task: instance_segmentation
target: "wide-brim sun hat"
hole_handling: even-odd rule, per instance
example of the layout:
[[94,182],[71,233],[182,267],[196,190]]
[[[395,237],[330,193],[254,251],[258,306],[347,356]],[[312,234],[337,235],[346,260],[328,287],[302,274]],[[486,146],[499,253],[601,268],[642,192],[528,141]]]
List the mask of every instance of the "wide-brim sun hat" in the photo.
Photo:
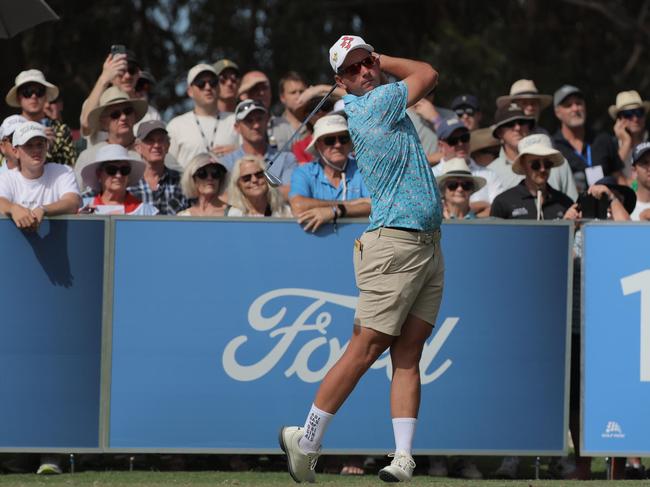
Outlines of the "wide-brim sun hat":
[[117,144],[108,144],[101,147],[97,150],[93,161],[84,167],[81,171],[81,177],[84,187],[89,187],[100,192],[101,188],[97,174],[97,170],[102,163],[109,162],[129,162],[131,166],[131,171],[128,177],[127,186],[134,186],[143,176],[146,165],[143,160],[134,158],[125,147]]
[[470,132],[470,148],[469,150],[470,154],[480,150],[496,147],[500,147],[500,141],[492,136],[492,128],[488,127],[474,130]]
[[313,135],[312,139],[306,150],[317,157],[318,153],[316,147],[316,142],[322,137],[333,134],[344,132],[349,132],[346,118],[339,114],[332,114],[321,117],[316,123],[315,122]]
[[54,101],[59,95],[59,89],[53,84],[47,81],[44,75],[40,70],[31,69],[19,73],[15,80],[14,86],[9,90],[5,98],[7,104],[12,107],[20,108],[20,104],[18,100],[17,93],[20,86],[29,83],[36,83],[46,87],[46,95],[47,101]]
[[513,162],[512,167],[513,172],[519,175],[526,174],[522,167],[521,162],[524,155],[532,155],[551,160],[554,168],[562,165],[564,161],[564,156],[557,150],[553,148],[550,138],[544,134],[533,134],[521,139],[518,144],[518,155]]
[[435,178],[441,190],[444,190],[445,182],[449,179],[464,179],[473,181],[474,187],[470,194],[472,194],[481,189],[485,186],[487,182],[485,178],[473,175],[470,170],[464,158],[453,158],[442,163],[444,165],[442,174]]
[[553,98],[551,95],[545,94],[540,94],[533,80],[521,79],[514,82],[510,90],[510,94],[506,96],[499,96],[496,101],[497,108],[500,108],[514,102],[517,99],[537,99],[540,103],[540,109],[544,109],[551,105]]
[[100,130],[100,119],[104,110],[112,106],[128,103],[132,105],[134,109],[135,118],[135,122],[140,121],[148,111],[148,103],[146,99],[142,98],[138,98],[132,99],[123,91],[117,87],[113,86],[105,90],[100,97],[99,106],[92,110],[88,116],[88,125],[92,133],[94,133]]
[[619,194],[623,199],[622,203],[626,211],[630,214],[633,212],[636,206],[637,196],[633,189],[628,186],[625,186],[618,184],[615,178],[611,176],[607,176],[595,182],[596,185],[602,185],[607,186],[610,190]]
[[608,108],[608,112],[611,118],[615,121],[620,111],[638,108],[643,108],[647,114],[650,110],[650,101],[642,99],[638,92],[634,90],[619,92],[616,97],[616,103]]
[[515,120],[525,120],[530,121],[535,125],[535,118],[532,116],[525,115],[522,109],[515,103],[500,107],[496,110],[494,123],[491,127],[492,136],[498,139],[496,133],[499,128]]

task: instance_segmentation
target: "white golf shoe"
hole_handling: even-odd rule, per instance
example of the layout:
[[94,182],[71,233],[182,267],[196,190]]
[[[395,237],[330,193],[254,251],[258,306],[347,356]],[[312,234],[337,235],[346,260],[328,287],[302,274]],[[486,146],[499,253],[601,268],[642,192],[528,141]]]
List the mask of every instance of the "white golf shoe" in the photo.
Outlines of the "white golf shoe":
[[280,447],[286,453],[289,473],[295,482],[299,483],[306,482],[315,483],[315,468],[320,452],[306,453],[299,447],[299,441],[303,435],[303,428],[293,426],[291,427],[282,427],[280,431],[279,438]]
[[411,455],[402,451],[397,452],[388,456],[393,458],[390,464],[379,471],[379,478],[385,482],[401,482],[410,481],[412,477],[413,471],[416,465]]

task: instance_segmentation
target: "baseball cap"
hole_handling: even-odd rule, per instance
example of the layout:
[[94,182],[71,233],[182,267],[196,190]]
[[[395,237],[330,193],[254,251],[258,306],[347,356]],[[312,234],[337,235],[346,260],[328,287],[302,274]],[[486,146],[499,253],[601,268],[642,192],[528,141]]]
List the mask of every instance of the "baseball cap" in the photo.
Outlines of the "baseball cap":
[[461,107],[468,106],[472,108],[477,111],[481,110],[480,109],[478,99],[475,95],[467,94],[463,94],[465,95],[460,95],[453,99],[451,105],[451,109],[454,110]]
[[343,64],[347,56],[352,50],[359,49],[364,49],[369,52],[374,52],[374,48],[365,42],[361,37],[352,35],[343,35],[332,45],[329,51],[329,57],[330,63],[335,73],[336,73]]
[[38,137],[47,138],[44,126],[39,123],[30,121],[19,125],[13,133],[12,144],[14,147],[23,145],[34,137]]
[[162,130],[168,133],[166,127],[165,123],[160,120],[151,120],[140,123],[137,130],[136,138],[140,140],[144,140],[150,133],[156,130]]
[[256,100],[250,99],[246,99],[238,104],[235,110],[235,117],[236,121],[241,121],[245,119],[248,115],[254,111],[262,111],[267,114],[267,110],[262,103]]
[[12,115],[4,119],[4,120],[0,126],[0,139],[7,137],[11,137],[18,126],[28,121],[26,118],[21,115]]
[[228,59],[222,59],[213,64],[214,69],[217,75],[220,75],[224,70],[229,69],[233,69],[238,72],[240,72],[239,66],[234,62]]
[[270,82],[267,76],[263,72],[259,71],[250,71],[246,73],[242,78],[240,86],[238,90],[238,96],[241,96],[242,94],[247,92],[256,85],[260,83],[263,83],[270,86]]
[[650,142],[643,142],[637,145],[636,145],[633,151],[633,155],[632,159],[634,165],[635,164],[640,160],[643,155],[650,151]]
[[444,120],[439,126],[436,132],[438,138],[444,141],[450,137],[454,131],[461,129],[468,131],[467,127],[456,117]]
[[553,96],[553,103],[555,108],[562,103],[568,96],[573,95],[578,95],[583,98],[584,98],[582,91],[578,88],[574,86],[565,84],[556,91]]
[[201,63],[194,66],[189,70],[187,78],[187,82],[188,86],[192,84],[196,77],[200,74],[204,72],[209,72],[217,76],[218,76],[216,71],[214,67],[208,64]]

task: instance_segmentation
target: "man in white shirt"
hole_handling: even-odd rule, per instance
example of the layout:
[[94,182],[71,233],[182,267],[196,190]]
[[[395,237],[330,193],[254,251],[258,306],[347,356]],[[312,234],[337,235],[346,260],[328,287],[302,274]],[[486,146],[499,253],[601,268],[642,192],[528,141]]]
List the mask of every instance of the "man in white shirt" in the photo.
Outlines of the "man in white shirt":
[[187,78],[187,93],[194,103],[193,109],[172,119],[166,127],[171,140],[170,153],[177,160],[181,167],[185,167],[195,155],[202,153],[213,153],[218,156],[222,156],[236,149],[239,145],[238,135],[234,128],[235,118],[233,114],[220,112],[218,108],[218,76],[214,67],[207,64],[198,64],[189,70]]
[[45,216],[50,216],[76,213],[81,205],[81,200],[73,171],[70,167],[58,164],[46,164],[46,157],[48,146],[45,127],[35,122],[27,122],[17,127],[13,135],[13,145],[20,164],[19,169],[0,174],[0,212],[10,217],[19,229],[36,230]]
[[632,160],[633,166],[636,173],[638,185],[636,194],[637,198],[634,210],[631,214],[631,219],[635,221],[644,220],[650,220],[650,142],[643,142],[634,148]]

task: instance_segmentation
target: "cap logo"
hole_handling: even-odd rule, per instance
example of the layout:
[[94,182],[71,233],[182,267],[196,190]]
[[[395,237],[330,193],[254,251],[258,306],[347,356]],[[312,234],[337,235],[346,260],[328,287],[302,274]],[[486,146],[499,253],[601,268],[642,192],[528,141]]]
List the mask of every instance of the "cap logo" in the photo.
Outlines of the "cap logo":
[[341,38],[341,42],[340,47],[344,49],[348,50],[351,48],[351,44],[355,37],[345,36]]
[[338,58],[338,53],[336,52],[335,51],[332,55],[332,60],[335,64],[337,62]]

